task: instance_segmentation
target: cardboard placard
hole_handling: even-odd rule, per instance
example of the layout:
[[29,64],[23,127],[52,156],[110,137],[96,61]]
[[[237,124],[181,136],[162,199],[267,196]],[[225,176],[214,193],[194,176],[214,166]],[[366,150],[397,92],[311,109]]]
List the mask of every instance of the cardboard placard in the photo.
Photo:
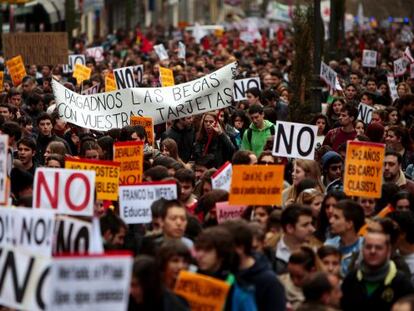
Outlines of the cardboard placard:
[[175,84],[173,72],[171,69],[162,67],[160,66],[159,68],[161,85],[164,87],[170,86],[174,86]]
[[374,107],[372,107],[363,103],[360,103],[358,107],[358,119],[363,121],[366,124],[370,124],[372,117],[372,112],[374,111]]
[[62,216],[57,216],[55,222],[53,246],[53,255],[66,254],[87,254],[91,252],[92,240],[92,223],[70,217]]
[[89,256],[59,256],[54,258],[51,265],[50,278],[49,300],[47,306],[47,311],[100,310],[106,311],[121,310],[127,310],[128,305],[129,293],[133,262],[132,254],[126,252],[120,253]]
[[275,126],[276,128],[274,138],[274,142],[272,154],[275,156],[284,157],[306,159],[313,160],[314,158],[315,150],[317,142],[316,138],[317,136],[317,126],[305,124],[281,121],[277,121]]
[[50,65],[65,64],[68,57],[68,49],[69,51],[67,32],[40,32],[20,33],[15,32],[11,33],[5,33],[2,35],[4,54],[5,58],[10,58],[18,54],[22,55],[25,64],[32,65],[32,64],[39,65]]
[[126,224],[148,223],[152,221],[151,204],[155,201],[161,198],[168,200],[177,199],[177,186],[175,182],[168,181],[164,182],[157,182],[143,183],[138,185],[126,186],[119,186],[119,204],[120,216]]
[[108,73],[105,77],[105,92],[108,92],[117,90],[116,82],[115,81],[114,74],[112,73]]
[[217,202],[216,205],[216,209],[217,221],[219,224],[229,220],[238,219],[240,218],[244,211],[247,207],[246,205],[229,205],[229,202]]
[[260,78],[258,77],[252,77],[244,79],[236,80],[234,86],[234,99],[235,101],[239,101],[247,99],[245,92],[249,89],[254,87],[255,88],[259,88],[257,89],[261,90]]
[[82,83],[84,80],[88,80],[90,77],[92,70],[92,69],[86,66],[76,63],[74,69],[73,73],[73,77],[76,78],[78,84]]
[[142,180],[143,169],[144,151],[144,143],[139,141],[129,141],[125,142],[118,142],[114,144],[114,161],[119,162],[120,166],[119,185],[132,185],[140,183]]
[[377,66],[377,51],[373,50],[365,50],[365,49],[363,50],[362,65],[363,67],[374,68]]
[[381,198],[381,193],[385,148],[384,144],[373,143],[369,142],[348,141],[347,144],[345,164],[344,185],[344,192],[350,196],[358,196],[370,198]]
[[229,284],[216,278],[203,275],[182,270],[179,275],[174,291],[178,295],[184,297],[189,304],[191,310],[200,310],[223,311],[228,293],[230,288]]
[[[50,209],[61,214],[84,216],[92,216],[93,212],[95,185],[95,172],[91,171],[82,171],[74,169],[49,168],[40,167],[36,169],[34,183],[33,208],[38,209]],[[65,167],[70,168],[69,165]]]
[[329,66],[323,62],[321,62],[320,75],[321,78],[327,83],[330,88],[330,89],[334,90],[336,89],[336,85],[337,73]]
[[231,186],[229,200],[229,204],[234,205],[281,205],[282,201],[282,195],[284,176],[284,166],[282,165],[257,166],[245,165],[234,165],[233,169]]
[[8,135],[0,135],[0,205],[5,205],[8,203],[9,193],[9,182],[7,174],[8,168],[8,161],[9,157],[8,150]]
[[96,172],[96,179],[95,177],[97,200],[112,200],[116,201],[118,198],[118,188],[120,172],[120,163],[115,162],[111,161],[95,160],[84,159],[66,158],[65,161],[65,168],[68,169],[83,170],[87,170]]
[[399,98],[396,85],[395,80],[393,75],[387,75],[387,81],[390,89],[391,97],[393,102],[397,99]]
[[154,144],[154,136],[155,138],[154,132],[154,128],[153,119],[150,117],[131,116],[133,117],[130,117],[130,125],[134,126],[137,125],[143,126],[145,130],[147,135],[147,143],[153,146]]
[[212,189],[221,189],[230,192],[231,181],[232,175],[232,165],[230,162],[226,162],[223,166],[218,169],[212,176],[211,178],[212,184]]
[[12,80],[13,84],[15,87],[19,86],[22,82],[23,78],[27,75],[24,63],[22,58],[19,54],[19,56],[13,57],[13,58],[6,61],[6,65]]

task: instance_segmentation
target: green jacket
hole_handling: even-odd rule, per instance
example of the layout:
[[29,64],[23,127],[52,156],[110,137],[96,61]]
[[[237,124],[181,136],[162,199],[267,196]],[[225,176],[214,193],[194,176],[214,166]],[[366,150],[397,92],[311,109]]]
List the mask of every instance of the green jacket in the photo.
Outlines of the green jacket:
[[[264,129],[258,129],[252,122],[249,127],[244,133],[241,146],[241,150],[249,150],[253,152],[258,156],[262,153],[267,140],[271,135],[272,137],[271,127],[275,127],[273,123],[267,120],[264,120]],[[251,131],[251,140],[249,140],[248,135],[249,131]]]

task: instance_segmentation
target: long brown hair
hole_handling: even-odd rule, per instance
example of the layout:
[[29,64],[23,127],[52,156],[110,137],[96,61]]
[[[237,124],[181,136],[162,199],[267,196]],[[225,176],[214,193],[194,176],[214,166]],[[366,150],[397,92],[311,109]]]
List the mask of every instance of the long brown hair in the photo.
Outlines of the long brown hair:
[[200,125],[197,135],[197,138],[196,138],[198,142],[203,142],[207,141],[208,137],[208,134],[204,126],[204,121],[207,115],[208,116],[212,116],[217,122],[217,113],[213,111],[211,111],[203,114]]

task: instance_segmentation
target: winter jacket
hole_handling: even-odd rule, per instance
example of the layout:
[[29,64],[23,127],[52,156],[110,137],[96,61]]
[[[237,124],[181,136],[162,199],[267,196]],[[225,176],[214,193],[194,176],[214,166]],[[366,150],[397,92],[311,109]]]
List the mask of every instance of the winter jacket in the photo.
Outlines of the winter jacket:
[[181,130],[173,126],[165,132],[162,136],[161,141],[167,138],[171,138],[177,143],[178,153],[179,156],[183,162],[187,163],[191,158],[192,153],[191,146],[193,146],[195,139],[195,132],[193,128]]
[[223,133],[218,136],[214,136],[209,144],[207,152],[204,151],[207,145],[207,141],[197,141],[194,145],[193,151],[194,161],[202,157],[206,154],[212,154],[214,157],[214,167],[218,168],[223,165],[227,161],[231,161],[233,154],[236,150],[236,148],[231,141],[227,134]]

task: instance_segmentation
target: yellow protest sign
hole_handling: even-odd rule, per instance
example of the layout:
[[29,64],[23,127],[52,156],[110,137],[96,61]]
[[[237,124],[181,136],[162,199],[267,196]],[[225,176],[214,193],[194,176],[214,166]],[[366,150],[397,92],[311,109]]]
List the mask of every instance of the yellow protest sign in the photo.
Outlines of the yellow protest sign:
[[105,77],[105,92],[108,92],[117,90],[117,88],[115,80],[113,73],[108,73]]
[[230,284],[212,277],[207,276],[182,270],[179,275],[174,291],[177,294],[185,298],[189,304],[192,311],[210,310],[213,311],[222,311],[224,308],[227,296],[230,288]]
[[88,80],[90,77],[92,69],[88,67],[78,63],[76,63],[75,66],[73,74],[73,77],[76,78],[78,84],[82,83],[84,80]]
[[7,61],[6,64],[14,86],[17,86],[21,84],[23,79],[27,74],[26,75],[26,70],[24,65],[22,57],[19,55]]
[[140,183],[142,180],[143,167],[144,151],[144,143],[136,141],[129,141],[125,142],[119,142],[114,144],[114,161],[119,162],[120,164],[120,168],[119,185],[132,185]]
[[137,125],[144,127],[147,135],[147,140],[150,145],[153,145],[154,141],[154,130],[153,119],[150,117],[131,116],[130,119],[130,125],[134,126]]
[[175,84],[173,73],[174,72],[170,69],[166,68],[160,66],[159,68],[161,84],[163,87],[170,86],[174,86]]
[[3,91],[4,77],[4,71],[0,71],[0,91]]
[[118,188],[120,172],[120,163],[111,161],[95,160],[86,159],[66,158],[65,161],[65,168],[69,169],[92,170],[96,172],[95,187],[97,194],[97,199],[102,200],[110,200],[114,201],[118,199]]
[[258,165],[234,165],[233,168],[229,199],[229,205],[282,205],[282,197],[284,169],[284,165],[270,165],[266,166]]
[[381,193],[383,169],[385,150],[385,145],[376,143],[353,141],[348,141],[347,146],[345,165],[344,184],[344,192],[349,196],[358,196],[370,198],[381,198]]

